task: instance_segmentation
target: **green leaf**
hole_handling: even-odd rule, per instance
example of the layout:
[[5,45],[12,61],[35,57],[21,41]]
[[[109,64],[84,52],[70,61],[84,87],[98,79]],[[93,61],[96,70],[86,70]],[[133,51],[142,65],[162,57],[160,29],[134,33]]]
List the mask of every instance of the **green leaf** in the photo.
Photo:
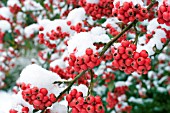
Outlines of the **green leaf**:
[[25,18],[27,25],[30,25],[37,22],[30,16],[32,15],[28,13],[27,15],[26,13],[26,18]]
[[106,34],[110,37],[111,40],[113,37],[110,33],[108,33]]
[[6,42],[11,46],[15,46],[14,38],[11,33],[7,32],[6,31],[4,38],[3,37],[4,42]]
[[102,24],[106,21],[106,18],[101,18],[103,19],[97,20],[97,23]]
[[56,14],[55,16],[51,18],[51,20],[60,19],[60,14]]
[[113,92],[112,91],[114,90],[115,86],[114,81],[112,81],[108,83],[108,87],[109,91]]

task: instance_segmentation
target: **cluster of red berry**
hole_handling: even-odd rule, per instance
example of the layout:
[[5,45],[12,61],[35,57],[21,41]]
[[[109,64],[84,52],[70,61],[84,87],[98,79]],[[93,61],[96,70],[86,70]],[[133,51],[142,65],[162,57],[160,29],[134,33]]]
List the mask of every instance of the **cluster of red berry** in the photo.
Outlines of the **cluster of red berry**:
[[170,5],[167,4],[165,0],[163,3],[159,8],[158,13],[158,17],[157,22],[158,20],[159,24],[167,24],[165,25],[170,26]]
[[126,23],[131,22],[132,22],[136,19],[140,21],[145,21],[143,20],[148,19],[149,15],[149,14],[146,8],[144,8],[139,4],[137,4],[134,6],[133,2],[124,2],[122,6],[120,6],[120,2],[117,2],[115,6],[112,11],[113,16],[117,17],[119,20],[126,24]]
[[[107,24],[106,27],[107,28],[109,29],[109,33],[113,36],[117,36],[120,32],[119,32],[112,26],[110,25],[112,24]],[[118,42],[122,42],[121,41],[126,39],[127,37],[127,33],[124,33],[118,40]]]
[[[50,43],[52,42],[48,41],[50,40],[55,41],[54,40],[62,39],[66,37],[69,37],[70,36],[69,33],[65,32],[62,32],[62,30],[61,26],[57,26],[56,28],[56,32],[55,30],[51,30],[51,33],[47,32],[46,35],[48,37],[49,37],[49,40],[48,39],[47,41],[44,37],[44,34],[42,33],[40,33],[38,37],[39,37],[39,42],[40,44],[44,44],[48,47],[52,49],[52,48],[56,48],[56,44],[54,43]],[[40,25],[39,31],[43,31],[45,29],[41,26]]]
[[68,104],[72,109],[72,113],[104,113],[104,109],[100,96],[88,96],[85,100],[83,97],[83,93],[81,92],[79,92],[75,89],[73,89],[66,97],[67,102],[68,100]]
[[120,69],[120,70],[125,72],[126,74],[130,74],[134,72],[135,71],[136,71],[140,74],[147,74],[148,72],[151,68],[150,64],[151,60],[152,59],[148,58],[148,54],[146,50],[142,50],[140,53],[136,52],[136,45],[135,45],[128,41],[122,41],[121,44],[122,45],[117,48],[117,52],[115,48],[112,48],[113,57],[114,59],[112,63],[112,65],[113,65],[115,69]]
[[16,14],[22,9],[16,4],[12,5],[14,6],[9,6],[10,10],[11,13]]
[[80,71],[82,70],[93,69],[94,67],[99,65],[101,61],[101,59],[100,59],[98,54],[96,53],[94,54],[92,49],[91,48],[87,48],[86,50],[86,54],[80,57],[76,57],[74,53],[70,54],[69,65],[74,67],[75,71],[79,72]]
[[[22,107],[21,111],[23,112],[21,113],[29,113],[29,108],[27,107]],[[9,113],[20,113],[18,111],[14,109],[10,109]]]
[[71,21],[67,21],[67,25],[70,26],[70,29],[76,31],[78,33],[82,32],[86,32],[86,29],[83,28],[82,23],[77,23],[77,25],[73,26],[75,25],[70,25],[72,24]]
[[36,87],[30,88],[30,85],[25,85],[27,84],[22,83],[21,88],[23,91],[22,90],[22,95],[23,99],[29,103],[29,104],[33,105],[34,108],[38,110],[42,110],[46,109],[46,108],[51,106],[55,101],[56,103],[56,97],[53,93],[49,94],[48,95],[48,90],[46,88],[42,88],[40,89]]
[[114,74],[110,72],[108,73],[104,72],[102,78],[103,79],[105,80],[105,83],[108,83],[114,80],[115,80],[115,75]]
[[113,2],[113,0],[99,0],[99,3],[95,4],[85,2],[87,1],[85,0],[80,0],[79,3],[79,5],[83,7],[85,9],[86,13],[87,14],[92,16],[93,18],[93,20],[100,19],[101,19],[102,16],[110,17],[112,12],[112,8],[114,7]]
[[73,73],[75,72],[73,68],[69,66],[69,67],[64,68],[64,69],[57,65],[54,67],[50,67],[50,69],[51,71],[56,73],[63,79],[68,79],[73,77],[77,75]]
[[107,103],[107,107],[112,109],[113,107],[114,109],[115,105],[119,103],[118,97],[126,93],[127,90],[128,92],[128,87],[126,86],[118,86],[120,87],[116,87],[114,90],[114,92],[108,92],[106,101]]

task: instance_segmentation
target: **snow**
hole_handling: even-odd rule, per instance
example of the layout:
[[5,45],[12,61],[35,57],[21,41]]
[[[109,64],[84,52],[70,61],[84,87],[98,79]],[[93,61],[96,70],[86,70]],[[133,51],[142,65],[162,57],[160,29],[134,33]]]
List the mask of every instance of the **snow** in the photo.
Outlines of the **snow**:
[[26,37],[28,38],[32,35],[30,34],[33,34],[39,31],[39,25],[37,24],[32,24],[30,25],[26,27],[25,26],[24,32]]
[[[158,26],[162,26],[160,27],[167,29],[165,30],[170,30],[170,27],[165,24],[159,24],[157,20],[157,18],[155,18],[150,21],[147,20],[145,21],[147,26],[147,31],[148,33],[152,33],[151,32],[156,30]],[[147,24],[148,24],[149,25],[147,25]]]
[[[166,36],[166,35],[165,31],[164,31],[160,29],[156,29],[155,31],[154,29],[155,33],[148,43],[143,46],[144,45],[138,44],[137,45],[137,52],[139,52],[143,50],[146,50],[148,52],[149,56],[153,55],[155,53],[154,48],[157,47],[155,48],[159,50],[163,48],[164,43],[161,42],[161,38],[165,38]],[[138,39],[141,39],[137,42],[142,42],[142,40],[145,40],[145,37],[141,37]]]
[[66,66],[64,61],[62,60],[64,59],[58,59],[50,63],[50,67],[55,68],[56,65],[57,67],[57,65],[61,68],[65,68]]
[[115,83],[115,87],[127,86],[126,85],[124,81],[118,81],[116,82]]
[[158,56],[158,59],[161,60],[168,60],[168,56],[166,54],[162,53],[161,52]]
[[8,7],[4,7],[0,8],[0,15],[1,15],[6,18],[8,19],[8,17],[11,21],[13,16],[13,15],[10,11]]
[[[96,27],[97,28],[93,28],[91,33],[91,31],[89,32],[83,32],[76,34],[70,38],[69,42],[68,40],[68,45],[67,47],[69,54],[74,53],[74,50],[77,49],[75,53],[76,56],[81,56],[85,54],[85,50],[88,48],[89,48],[93,49],[94,53],[97,52],[96,47],[93,45],[95,42],[99,42],[106,43],[110,41],[110,37],[109,39],[108,35],[104,34],[104,30],[100,28]],[[97,29],[100,31],[97,31],[101,33],[96,33]],[[99,35],[96,35],[97,34]]]
[[9,113],[9,111],[13,105],[13,104],[15,101],[10,93],[4,92],[5,91],[0,91],[0,113]]
[[55,105],[54,103],[50,109],[50,113],[67,113],[67,107],[64,105],[58,104],[60,103],[55,103]]
[[[80,22],[81,23],[83,23],[82,20],[85,20],[86,16],[86,14],[84,8],[76,8],[72,10],[68,15],[66,20],[69,21],[71,21],[72,24],[75,25]],[[76,18],[75,19],[75,17],[76,17]]]
[[54,94],[59,95],[59,93],[64,89],[62,88],[58,88],[60,87],[55,84],[52,84],[56,81],[62,81],[62,79],[57,74],[47,70],[41,67],[36,64],[32,64],[30,65],[29,65],[21,72],[19,80],[21,84],[23,82],[27,84],[31,84],[33,86],[37,86],[39,88],[44,88],[48,89],[49,93],[56,93]]
[[[51,21],[47,19],[42,19],[44,20],[38,20],[38,22],[39,26],[43,26],[44,28],[44,30],[39,32],[39,33],[43,33],[46,37],[46,33],[49,32],[51,32],[51,30],[56,30],[57,27],[60,26],[63,33],[64,32],[70,33],[71,31],[66,22],[66,20],[58,19],[57,19],[53,21]],[[48,39],[47,36],[46,38]]]
[[72,89],[77,89],[78,92],[82,92],[83,94],[83,96],[87,96],[88,91],[88,87],[86,85],[82,84],[81,84],[77,86],[72,86],[71,90]]
[[87,3],[93,3],[91,4],[95,3],[97,4],[98,2],[99,4],[99,0],[86,0]]
[[163,87],[157,87],[157,91],[161,93],[163,93],[167,91],[167,89]]
[[16,4],[19,6],[21,6],[20,1],[18,0],[8,0],[7,3],[8,6],[14,6]]
[[98,87],[94,87],[93,89],[98,95],[102,95],[105,94],[107,88],[105,87],[107,86],[96,86]]
[[109,24],[119,32],[121,32],[121,28],[115,23],[121,22],[115,17],[111,17],[113,18],[109,18],[101,25],[104,27],[108,26],[106,25]]
[[143,100],[140,98],[130,97],[128,101],[131,102],[138,103],[139,104],[143,104]]
[[28,0],[24,1],[24,7],[21,9],[24,11],[29,11],[38,10],[42,10],[43,8],[40,4],[35,1],[31,0]]

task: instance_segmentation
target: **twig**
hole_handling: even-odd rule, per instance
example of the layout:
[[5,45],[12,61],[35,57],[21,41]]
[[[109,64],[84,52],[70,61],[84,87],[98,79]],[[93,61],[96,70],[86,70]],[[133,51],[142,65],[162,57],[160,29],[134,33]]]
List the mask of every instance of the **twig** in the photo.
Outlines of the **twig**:
[[88,95],[92,94],[93,88],[93,80],[94,74],[92,70],[93,69],[89,70],[91,77],[90,85],[88,89]]
[[57,98],[57,100],[61,98],[59,97],[63,97],[62,96],[66,91],[67,93],[67,89],[68,91],[76,81],[83,75],[84,75],[87,70],[86,70],[82,72],[78,75],[71,81],[69,85],[65,90],[61,92]]

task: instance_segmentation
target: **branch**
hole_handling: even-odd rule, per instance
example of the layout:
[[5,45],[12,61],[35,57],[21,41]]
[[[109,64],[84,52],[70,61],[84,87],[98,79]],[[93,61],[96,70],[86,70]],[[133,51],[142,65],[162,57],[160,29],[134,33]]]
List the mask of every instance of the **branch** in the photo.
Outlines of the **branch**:
[[67,92],[78,79],[83,75],[84,75],[87,70],[86,70],[82,72],[78,75],[71,81],[69,85],[65,90],[61,92],[59,96],[58,95],[57,100],[61,97],[62,97],[63,94]]
[[92,69],[88,72],[90,72],[91,78],[90,85],[88,89],[88,95],[92,94],[93,86],[93,80],[94,74],[92,70]]

